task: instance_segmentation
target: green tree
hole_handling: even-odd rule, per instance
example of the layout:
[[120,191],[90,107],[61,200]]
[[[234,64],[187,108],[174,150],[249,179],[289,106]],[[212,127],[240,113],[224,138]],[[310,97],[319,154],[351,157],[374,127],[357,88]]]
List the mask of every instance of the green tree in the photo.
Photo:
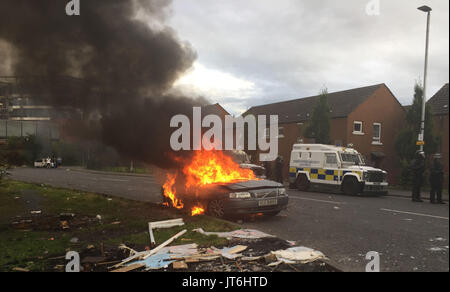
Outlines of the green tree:
[[315,142],[321,144],[330,144],[330,107],[328,103],[328,94],[327,89],[321,90],[321,92],[318,100],[313,110],[311,118],[308,122],[305,129],[304,134],[305,138],[311,138],[315,139]]
[[27,165],[32,165],[34,161],[38,158],[42,148],[41,144],[37,141],[36,137],[32,135],[25,137],[12,137],[8,138],[6,145],[3,145],[0,151],[0,156],[3,161],[8,165],[15,165],[19,166],[29,164]]
[[[423,93],[423,87],[417,82],[414,87],[414,97],[412,105],[406,114],[406,127],[402,130],[401,130],[396,138],[395,145],[395,149],[399,159],[399,163],[402,169],[401,182],[404,186],[410,183],[410,177],[409,166],[416,152],[419,148],[416,144],[421,125],[421,120]],[[432,114],[428,104],[425,109],[425,133],[424,142],[425,140],[424,153],[428,156],[436,152],[439,146],[441,137],[434,136]]]

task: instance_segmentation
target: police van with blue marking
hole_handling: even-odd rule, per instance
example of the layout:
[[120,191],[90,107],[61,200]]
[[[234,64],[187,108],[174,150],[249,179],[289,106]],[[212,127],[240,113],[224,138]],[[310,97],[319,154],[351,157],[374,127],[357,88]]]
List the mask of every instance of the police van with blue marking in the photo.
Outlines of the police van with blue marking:
[[301,191],[324,188],[334,190],[349,195],[355,195],[369,193],[383,195],[387,194],[388,183],[387,180],[387,172],[377,168],[366,166],[362,155],[352,148],[318,144],[295,144],[291,153],[289,175],[289,179],[290,187],[299,189]]

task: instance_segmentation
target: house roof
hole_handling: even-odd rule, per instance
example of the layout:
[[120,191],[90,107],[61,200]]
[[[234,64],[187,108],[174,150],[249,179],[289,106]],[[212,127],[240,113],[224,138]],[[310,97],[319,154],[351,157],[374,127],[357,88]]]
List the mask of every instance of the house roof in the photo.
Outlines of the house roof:
[[[258,115],[278,115],[280,124],[306,121],[312,113],[317,100],[319,99],[320,95],[293,100],[288,101],[253,107],[243,114],[244,116],[249,114]],[[356,109],[361,104],[374,94],[380,87],[385,86],[384,84],[379,84],[375,85],[353,89],[331,93],[328,93],[328,103],[331,109],[331,118],[339,118],[346,117]]]
[[447,83],[426,103],[431,106],[431,110],[433,115],[444,115],[449,113],[449,84]]
[[219,117],[223,117],[227,115],[231,115],[218,103],[214,104],[206,105],[201,108],[202,112],[202,116],[211,115],[211,114],[221,116]]

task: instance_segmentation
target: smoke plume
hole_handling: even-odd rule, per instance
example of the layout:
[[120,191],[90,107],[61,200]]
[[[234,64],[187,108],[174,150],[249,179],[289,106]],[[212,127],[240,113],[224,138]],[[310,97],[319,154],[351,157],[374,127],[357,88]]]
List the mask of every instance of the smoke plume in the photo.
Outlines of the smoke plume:
[[0,42],[6,42],[14,52],[14,58],[10,65],[15,76],[25,77],[22,85],[45,100],[41,101],[57,106],[69,106],[82,110],[84,118],[90,116],[94,113],[101,117],[98,136],[106,144],[114,147],[122,154],[135,159],[165,167],[170,166],[162,155],[169,150],[169,121],[174,114],[190,114],[193,105],[202,105],[206,101],[192,99],[167,93],[176,79],[191,66],[197,55],[188,43],[180,41],[173,30],[164,24],[171,4],[169,0],[81,0],[81,16],[66,16],[65,7],[68,1],[58,0],[0,0]]

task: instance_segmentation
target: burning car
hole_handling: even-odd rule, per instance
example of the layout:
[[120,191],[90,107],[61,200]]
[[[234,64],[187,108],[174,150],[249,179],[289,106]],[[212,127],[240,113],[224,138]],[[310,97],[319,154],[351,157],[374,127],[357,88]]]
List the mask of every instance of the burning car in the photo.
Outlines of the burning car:
[[253,171],[257,178],[264,179],[267,177],[265,175],[266,169],[262,166],[254,164],[251,163],[250,158],[244,151],[240,151],[234,150],[236,151],[231,151],[230,155],[236,163],[238,163],[241,168],[245,169],[249,169]]
[[288,206],[288,195],[282,184],[260,178],[250,169],[243,168],[229,156],[219,151],[198,151],[191,160],[182,162],[183,166],[181,170],[168,174],[162,189],[164,204],[179,209],[191,209],[191,215],[199,215],[205,213],[217,217],[262,213],[266,215],[275,215]]

